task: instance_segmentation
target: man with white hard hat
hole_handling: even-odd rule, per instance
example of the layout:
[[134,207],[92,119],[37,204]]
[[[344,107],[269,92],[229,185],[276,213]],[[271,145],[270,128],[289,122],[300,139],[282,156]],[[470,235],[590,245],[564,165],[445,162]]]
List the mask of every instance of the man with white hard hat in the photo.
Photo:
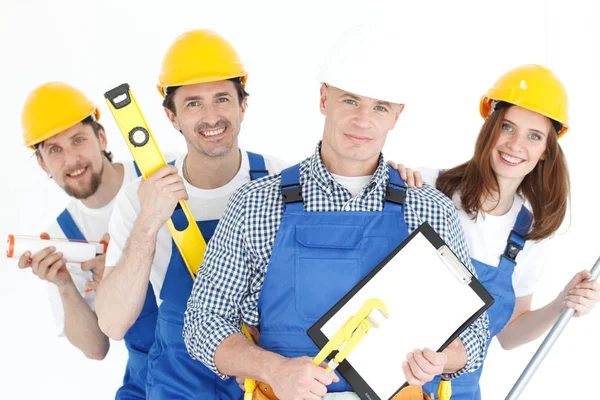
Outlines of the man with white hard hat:
[[[387,166],[381,152],[388,134],[394,127],[404,108],[404,83],[401,66],[395,59],[399,47],[390,35],[373,28],[355,28],[343,35],[332,47],[320,74],[320,109],[325,118],[323,137],[312,156],[276,175],[245,185],[233,195],[218,228],[207,249],[201,272],[196,279],[185,316],[184,337],[189,353],[222,378],[229,376],[248,377],[267,383],[279,399],[318,399],[329,393],[352,392],[347,382],[311,362],[319,350],[305,332],[423,222],[428,222],[473,273],[467,247],[457,214],[450,200],[429,185],[417,190],[408,189],[396,171]],[[485,313],[460,335],[460,339],[442,353],[426,349],[410,352],[402,368],[409,385],[421,385],[442,372],[451,378],[477,369],[482,362],[489,333]],[[240,331],[242,321],[260,331],[260,345],[253,345]]]

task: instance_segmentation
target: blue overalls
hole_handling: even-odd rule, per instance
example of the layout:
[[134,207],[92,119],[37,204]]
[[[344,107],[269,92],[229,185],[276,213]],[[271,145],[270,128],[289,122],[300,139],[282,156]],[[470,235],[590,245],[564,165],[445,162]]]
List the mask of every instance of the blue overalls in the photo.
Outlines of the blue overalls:
[[[312,325],[374,268],[409,235],[404,218],[403,204],[406,194],[406,186],[396,170],[390,169],[390,182],[387,188],[386,201],[382,212],[304,212],[299,177],[299,164],[282,171],[282,194],[285,204],[285,210],[276,238],[258,304],[260,315],[260,347],[288,357],[308,356],[314,357],[319,350],[305,332]],[[328,392],[353,391],[344,379],[327,387]]]
[[[162,302],[159,308],[155,343],[150,350],[148,361],[147,392],[148,399],[200,399],[209,400],[238,399],[244,396],[234,378],[224,381],[200,362],[192,359],[188,353],[182,336],[184,316],[191,291],[194,283],[179,251],[174,242],[172,242],[172,254],[160,295]],[[257,154],[247,152],[249,159],[251,180],[268,175],[263,157]],[[219,220],[196,221],[206,242],[210,241]],[[172,215],[173,225],[179,230],[187,228],[187,219],[179,207]]]
[[[498,334],[508,323],[513,313],[516,299],[512,281],[512,277],[516,263],[517,254],[525,247],[525,237],[529,231],[532,223],[532,216],[530,211],[523,205],[519,213],[512,231],[509,236],[505,252],[501,257],[497,267],[472,259],[473,265],[477,273],[479,280],[487,290],[491,293],[495,300],[493,304],[487,311],[489,319],[490,339],[487,344],[486,355],[492,338]],[[481,400],[481,394],[479,382],[483,366],[475,372],[463,375],[451,381],[452,385],[452,400]],[[440,378],[439,376],[423,387],[423,393],[436,393]]]
[[[143,308],[135,323],[130,328],[124,338],[125,344],[129,355],[123,380],[123,384],[116,394],[116,400],[142,399],[146,399],[145,390],[145,385],[147,370],[147,362],[148,352],[154,340],[154,332],[156,324],[157,314],[157,305],[152,286],[149,284],[145,301]],[[64,233],[69,239],[82,240],[86,240],[84,236],[77,226],[68,210],[66,209],[58,216],[57,221]]]

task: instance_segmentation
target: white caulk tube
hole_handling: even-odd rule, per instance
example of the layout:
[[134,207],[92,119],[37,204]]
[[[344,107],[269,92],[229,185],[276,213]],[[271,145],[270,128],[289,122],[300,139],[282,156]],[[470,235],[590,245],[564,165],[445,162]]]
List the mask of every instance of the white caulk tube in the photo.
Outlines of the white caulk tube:
[[98,255],[106,252],[107,243],[103,242],[94,242],[70,241],[67,239],[44,239],[26,236],[8,235],[6,256],[9,258],[19,259],[27,250],[33,255],[46,248],[52,246],[56,248],[55,252],[61,252],[66,260],[71,263],[81,263],[90,260]]

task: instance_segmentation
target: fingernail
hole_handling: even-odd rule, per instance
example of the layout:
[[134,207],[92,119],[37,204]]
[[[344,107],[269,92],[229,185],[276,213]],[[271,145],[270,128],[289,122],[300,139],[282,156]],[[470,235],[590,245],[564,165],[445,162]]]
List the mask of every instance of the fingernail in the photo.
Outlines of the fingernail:
[[409,366],[407,365],[409,364],[405,361],[401,363],[403,364],[402,365],[405,367]]
[[51,251],[55,252],[54,251],[57,249],[53,246],[50,246]]
[[55,253],[59,256],[62,257],[63,255],[63,253],[61,252],[57,252],[59,253]]

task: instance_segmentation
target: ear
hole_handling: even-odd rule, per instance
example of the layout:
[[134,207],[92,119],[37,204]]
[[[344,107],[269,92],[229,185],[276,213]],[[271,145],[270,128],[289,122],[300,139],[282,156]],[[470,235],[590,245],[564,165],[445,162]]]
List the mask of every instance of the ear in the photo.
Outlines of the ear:
[[322,84],[320,88],[320,110],[323,115],[326,115],[326,104],[328,93],[328,88],[327,84],[323,83]]
[[395,126],[398,120],[400,115],[403,111],[405,106],[404,104],[399,104],[399,106],[397,110],[395,111],[395,115],[393,121],[389,130],[392,130]]
[[101,146],[101,150],[104,151],[106,150],[107,146],[107,139],[105,131],[102,127],[98,131],[98,138]]
[[42,156],[39,151],[36,151],[35,155],[39,166],[43,169],[46,174],[50,175],[49,169],[47,167],[44,161],[43,160]]
[[169,109],[165,107],[164,106],[164,110],[168,119],[170,120],[173,126],[176,130],[181,131],[181,128],[177,117],[175,113],[174,113]]
[[240,122],[242,122],[244,118],[247,107],[247,97],[244,97],[244,98],[241,103],[240,108],[241,109],[240,116],[241,117]]

